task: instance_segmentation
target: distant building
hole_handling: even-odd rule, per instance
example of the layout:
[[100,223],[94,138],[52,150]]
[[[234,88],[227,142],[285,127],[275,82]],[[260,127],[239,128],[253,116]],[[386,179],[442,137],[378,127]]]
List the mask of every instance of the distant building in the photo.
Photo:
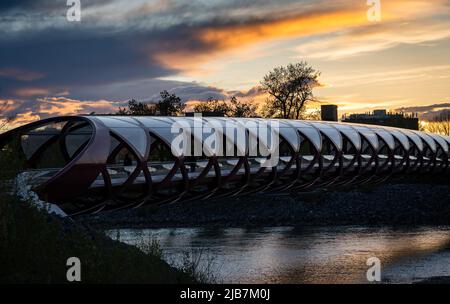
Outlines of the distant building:
[[336,105],[322,105],[321,108],[321,120],[326,121],[338,121],[338,106]]
[[378,117],[382,117],[387,115],[387,110],[385,109],[381,109],[379,110],[374,110],[373,112],[373,116]]
[[419,130],[419,120],[416,114],[394,113],[389,113],[385,109],[381,110],[374,110],[373,113],[343,115],[342,122],[367,124],[387,126],[403,128],[415,130]]

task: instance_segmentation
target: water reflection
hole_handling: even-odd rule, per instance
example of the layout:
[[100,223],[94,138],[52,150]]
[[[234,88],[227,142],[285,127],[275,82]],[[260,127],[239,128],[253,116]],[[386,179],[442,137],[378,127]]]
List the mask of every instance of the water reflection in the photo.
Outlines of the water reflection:
[[244,283],[351,283],[366,282],[367,258],[375,256],[382,261],[382,279],[386,282],[408,282],[437,275],[450,275],[450,267],[446,266],[450,260],[450,250],[446,250],[450,242],[450,227],[395,228],[351,227],[285,227],[252,229],[240,228],[211,229],[201,228],[145,229],[127,229],[111,230],[107,232],[112,238],[134,245],[154,239],[159,241],[164,251],[165,259],[173,265],[179,265],[184,253],[202,249],[204,253],[204,263],[211,263],[221,282]]

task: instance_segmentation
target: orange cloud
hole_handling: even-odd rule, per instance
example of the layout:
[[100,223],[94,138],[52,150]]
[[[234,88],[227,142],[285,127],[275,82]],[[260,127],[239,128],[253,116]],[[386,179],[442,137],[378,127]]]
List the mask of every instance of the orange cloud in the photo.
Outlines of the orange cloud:
[[204,62],[211,58],[212,53],[217,53],[245,47],[249,45],[268,40],[289,38],[305,36],[350,26],[360,25],[367,22],[365,15],[361,10],[346,10],[344,11],[319,13],[314,15],[301,15],[279,20],[263,21],[254,22],[250,24],[239,24],[220,27],[213,27],[198,30],[195,35],[195,39],[206,45],[211,47],[204,50],[181,50],[171,51],[169,47],[163,52],[157,53],[154,57],[162,64],[169,67],[186,71],[198,68],[199,63]]
[[[60,97],[46,97],[44,98],[38,98],[32,103],[22,100],[0,100],[0,126],[2,126],[6,123],[6,129],[10,129],[28,123],[41,119],[54,116],[75,115],[85,115],[94,112],[103,114],[116,112],[121,103],[116,101],[100,100],[85,101]],[[7,119],[7,117],[11,117],[11,119]]]
[[14,109],[16,104],[15,100],[9,99],[4,100],[0,99],[0,117],[4,115],[6,113]]
[[[319,9],[290,14],[274,18],[268,17],[246,22],[221,25],[193,29],[192,38],[205,48],[188,48],[184,49],[167,47],[162,51],[157,53],[151,57],[165,66],[180,70],[186,74],[196,75],[200,72],[204,73],[200,65],[206,62],[211,61],[219,54],[228,53],[233,51],[240,52],[243,48],[263,42],[285,39],[297,38],[336,32],[350,29],[365,28],[375,24],[368,21],[367,16],[368,7],[365,1],[349,1],[344,4],[339,2],[327,10]],[[442,13],[447,7],[447,0],[430,1],[420,0],[392,0],[382,2],[382,21],[379,25],[392,22],[391,27],[395,28],[398,24]],[[354,49],[362,48],[362,51],[366,51],[364,37],[359,37],[358,46],[352,45]],[[413,26],[418,30],[423,25],[419,22],[415,22]],[[358,32],[354,31],[353,36],[359,36]],[[391,43],[382,46],[387,47],[395,44]],[[424,41],[419,38],[419,42]]]
[[118,109],[114,101],[103,100],[87,101],[83,101],[62,97],[48,97],[44,98],[38,98],[36,102],[40,103],[38,112],[46,116],[56,116],[71,115],[88,114],[92,112],[105,113],[109,113],[114,112]]
[[299,45],[296,49],[299,54],[298,58],[303,58],[306,56],[310,58],[315,58],[338,59],[352,56],[360,54],[382,50],[401,44],[415,44],[436,41],[450,37],[450,21],[447,20],[439,22],[432,21],[422,22],[420,27],[413,23],[406,23],[398,24],[394,22],[390,23],[377,24],[352,31],[347,32],[344,34],[331,37],[324,37]]
[[21,113],[16,115],[14,119],[8,127],[10,128],[14,128],[19,126],[22,125],[41,119],[42,118],[38,115],[34,114],[30,111],[30,112]]
[[364,15],[359,11],[354,11],[327,12],[309,16],[304,15],[270,22],[262,22],[243,26],[237,25],[227,27],[219,29],[206,29],[199,34],[201,40],[207,43],[211,43],[216,45],[222,49],[233,48],[248,44],[251,44],[265,40],[295,37],[304,36],[356,25],[362,24],[367,22]]

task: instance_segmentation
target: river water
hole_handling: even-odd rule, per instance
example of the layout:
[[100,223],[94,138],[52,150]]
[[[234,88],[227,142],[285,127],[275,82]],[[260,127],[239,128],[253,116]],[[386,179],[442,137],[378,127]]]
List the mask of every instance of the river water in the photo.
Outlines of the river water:
[[405,228],[346,226],[332,227],[294,227],[240,228],[175,228],[153,229],[118,229],[106,231],[110,237],[140,247],[154,240],[158,241],[163,251],[163,256],[166,261],[175,266],[180,266],[186,261],[199,261],[199,269],[214,276],[215,282],[224,283],[367,283],[366,272],[371,267],[366,265],[368,258],[375,257],[381,261],[381,282],[398,283],[409,283],[437,276],[450,276],[450,226]]

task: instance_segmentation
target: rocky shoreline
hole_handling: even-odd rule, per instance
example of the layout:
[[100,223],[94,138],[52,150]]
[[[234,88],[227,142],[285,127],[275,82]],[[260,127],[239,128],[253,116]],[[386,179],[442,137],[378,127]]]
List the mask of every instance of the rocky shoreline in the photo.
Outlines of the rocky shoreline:
[[138,209],[103,213],[94,215],[87,215],[76,218],[76,220],[96,228],[138,228],[187,227],[246,227],[269,226],[340,225],[445,225],[450,224],[450,186],[449,182],[429,183],[402,182],[397,181],[375,186],[354,187],[340,190],[323,189],[312,192],[294,193],[271,193],[257,194],[234,198],[201,200],[189,202],[181,202],[157,207],[149,206]]

